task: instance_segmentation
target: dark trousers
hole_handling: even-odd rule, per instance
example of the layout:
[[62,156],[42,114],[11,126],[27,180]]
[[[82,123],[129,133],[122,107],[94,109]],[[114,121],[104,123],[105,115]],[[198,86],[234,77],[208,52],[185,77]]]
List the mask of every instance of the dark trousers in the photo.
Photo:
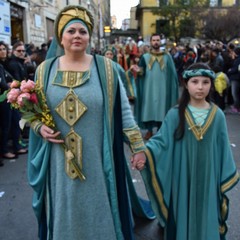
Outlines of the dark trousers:
[[21,144],[20,146],[19,142],[21,131],[19,124],[19,122],[21,118],[21,116],[18,110],[14,109],[11,108],[9,103],[5,102],[1,102],[3,103],[0,103],[0,111],[1,115],[0,120],[1,131],[0,144],[0,150],[1,154],[5,154],[5,153],[9,152],[8,145],[9,138],[13,139],[12,140],[12,143],[13,151],[16,152],[21,149]]
[[20,125],[19,127],[19,122],[21,118],[21,116],[18,110],[14,109],[12,109],[11,112],[11,134],[13,147],[13,151],[16,152],[22,148],[20,144],[19,143],[21,132]]
[[1,112],[0,119],[0,125],[1,129],[0,142],[0,153],[3,154],[4,154],[10,151],[8,149],[8,144],[9,134],[11,123],[11,113],[10,104],[5,101],[1,103],[0,104],[0,114]]
[[222,110],[225,110],[225,102],[226,94],[226,90],[224,90],[221,96],[219,93],[215,91],[213,95],[214,100],[213,100],[217,106],[218,105]]

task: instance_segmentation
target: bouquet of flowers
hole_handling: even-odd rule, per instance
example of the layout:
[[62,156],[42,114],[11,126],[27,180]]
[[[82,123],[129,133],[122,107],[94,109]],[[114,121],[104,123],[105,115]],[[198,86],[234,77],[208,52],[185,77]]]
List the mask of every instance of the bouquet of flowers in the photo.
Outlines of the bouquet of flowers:
[[54,128],[55,126],[54,122],[49,109],[46,103],[46,99],[42,91],[34,81],[30,80],[24,80],[20,82],[15,79],[11,84],[9,90],[5,91],[3,98],[5,97],[12,107],[19,110],[22,116],[22,119],[20,123],[21,129],[26,122],[32,122],[36,120],[40,120],[41,122],[49,127]]
[[[9,89],[3,93],[0,97],[0,102],[1,102],[7,99],[7,102],[11,104],[11,108],[12,107],[19,110],[21,114],[20,126],[22,129],[27,122],[31,123],[36,120],[40,121],[47,126],[51,128],[55,129],[55,124],[52,116],[51,115],[50,110],[47,105],[46,98],[41,88],[34,81],[30,80],[24,80],[20,82],[15,79],[11,84]],[[78,175],[81,180],[85,180],[85,177],[82,172],[76,161],[73,153],[67,147],[65,143],[61,144],[65,151],[66,156],[68,161],[71,162]]]

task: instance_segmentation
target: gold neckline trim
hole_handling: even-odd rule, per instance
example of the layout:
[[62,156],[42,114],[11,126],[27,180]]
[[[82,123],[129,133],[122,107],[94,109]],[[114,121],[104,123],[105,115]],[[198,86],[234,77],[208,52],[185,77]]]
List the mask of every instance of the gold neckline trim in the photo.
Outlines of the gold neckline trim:
[[77,87],[84,84],[85,83],[90,79],[90,70],[82,72],[78,71],[64,71],[58,70],[56,75],[54,79],[52,84],[55,85],[72,88]]
[[214,104],[210,110],[208,115],[206,119],[204,124],[202,126],[198,126],[194,121],[193,118],[190,113],[188,109],[185,110],[185,114],[186,120],[189,126],[188,130],[191,130],[195,136],[198,141],[203,139],[203,137],[207,131],[211,124],[213,120],[217,110],[217,106]]
[[161,69],[163,69],[165,66],[163,55],[164,54],[154,55],[152,53],[148,64],[148,68],[151,69],[155,61],[157,61],[159,64]]

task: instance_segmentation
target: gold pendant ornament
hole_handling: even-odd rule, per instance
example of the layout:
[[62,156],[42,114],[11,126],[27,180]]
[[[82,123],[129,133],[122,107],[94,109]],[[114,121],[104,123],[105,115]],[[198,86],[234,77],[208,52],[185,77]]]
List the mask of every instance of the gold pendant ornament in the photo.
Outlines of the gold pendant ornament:
[[82,139],[73,129],[74,124],[80,119],[87,110],[87,108],[79,99],[72,89],[70,89],[65,98],[61,102],[55,109],[55,110],[60,116],[71,128],[70,132],[68,134],[65,138],[65,170],[68,176],[72,179],[79,177],[81,181],[86,179],[82,172],[83,165],[82,162]]
[[85,180],[85,177],[82,172],[83,165],[82,162],[82,138],[72,130],[68,133],[68,134],[65,139],[65,143],[67,147],[68,150],[65,150],[65,160],[66,158],[65,165],[65,170],[68,176],[72,179],[74,179],[78,177],[82,180]]
[[87,107],[79,100],[77,95],[71,90],[70,90],[67,95],[62,101],[55,109],[58,114],[71,126],[73,126],[82,116],[87,110]]

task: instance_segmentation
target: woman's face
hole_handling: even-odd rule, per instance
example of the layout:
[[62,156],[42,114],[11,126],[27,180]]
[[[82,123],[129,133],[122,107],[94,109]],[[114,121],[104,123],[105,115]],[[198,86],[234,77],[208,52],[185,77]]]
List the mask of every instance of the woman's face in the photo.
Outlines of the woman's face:
[[106,57],[112,60],[114,56],[112,52],[113,51],[108,50],[110,51],[106,51],[105,56]]
[[86,51],[87,48],[89,43],[90,37],[89,33],[87,29],[83,24],[79,23],[73,23],[65,29],[64,30],[62,36],[61,43],[66,53],[67,52],[81,52]]
[[6,49],[5,45],[0,45],[0,60],[5,60],[7,56],[7,47]]

